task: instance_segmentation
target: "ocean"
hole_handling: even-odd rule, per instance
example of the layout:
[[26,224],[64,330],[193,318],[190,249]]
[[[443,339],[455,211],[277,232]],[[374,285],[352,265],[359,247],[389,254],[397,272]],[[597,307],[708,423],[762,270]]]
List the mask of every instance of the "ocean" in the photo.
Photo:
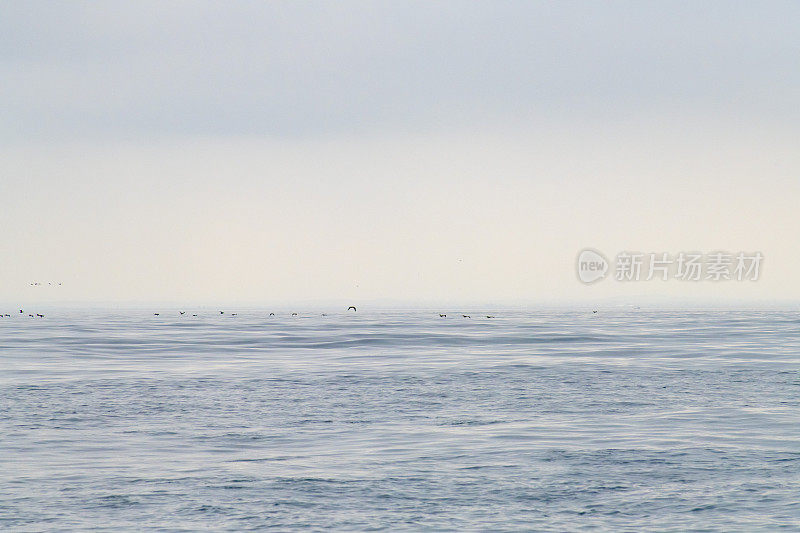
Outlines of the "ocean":
[[0,320],[0,530],[25,531],[359,530],[436,531],[800,531],[800,312],[774,309],[618,309],[371,310],[275,311],[268,309],[189,309],[181,316],[177,309],[48,310],[41,319],[16,312]]

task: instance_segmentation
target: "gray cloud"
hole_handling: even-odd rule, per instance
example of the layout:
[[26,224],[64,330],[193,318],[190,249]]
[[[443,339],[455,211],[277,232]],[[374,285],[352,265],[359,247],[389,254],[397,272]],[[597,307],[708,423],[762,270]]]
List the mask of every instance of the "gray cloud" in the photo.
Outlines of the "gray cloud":
[[8,2],[0,5],[0,136],[6,140],[201,135],[258,135],[299,137],[523,125],[533,121],[623,118],[632,114],[709,113],[797,124],[800,44],[796,31],[800,8],[797,3],[688,3],[364,2],[235,2],[142,2],[66,3]]

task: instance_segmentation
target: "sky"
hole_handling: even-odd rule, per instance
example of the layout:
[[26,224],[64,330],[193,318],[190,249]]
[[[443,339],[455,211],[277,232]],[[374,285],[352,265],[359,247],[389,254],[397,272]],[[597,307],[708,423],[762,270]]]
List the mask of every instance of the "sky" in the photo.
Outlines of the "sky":
[[[0,3],[0,302],[206,302],[527,302],[683,300],[800,301],[800,213],[800,105],[800,4],[793,2],[40,2]],[[758,251],[765,256],[759,280],[746,282],[603,281],[587,286],[576,278],[576,256],[588,246],[612,258],[619,252]]]

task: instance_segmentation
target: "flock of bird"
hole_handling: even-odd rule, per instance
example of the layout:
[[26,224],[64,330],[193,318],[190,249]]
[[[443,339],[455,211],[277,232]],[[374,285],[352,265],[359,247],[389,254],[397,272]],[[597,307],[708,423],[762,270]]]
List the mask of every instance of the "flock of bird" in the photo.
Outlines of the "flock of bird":
[[[346,310],[356,312],[357,308],[355,306],[351,306]],[[238,315],[238,313],[228,313],[228,316],[234,317]],[[186,311],[179,311],[179,315],[182,316],[187,314]],[[298,316],[298,312],[292,312],[290,316]],[[276,316],[274,312],[269,312],[269,317]],[[160,316],[162,313],[156,312],[152,314],[155,316]],[[219,315],[226,315],[225,311],[219,311]],[[192,317],[198,317],[198,314],[191,314]],[[327,316],[327,313],[322,313],[321,316]]]
[[[27,316],[33,318],[44,318],[44,315],[39,313],[31,314],[28,313]],[[5,313],[7,314],[0,314],[0,318],[10,318],[14,315],[10,314]],[[24,316],[26,314],[24,310],[23,309],[19,309],[19,313],[17,314],[20,314]]]
[[[348,313],[350,311],[357,312],[357,308],[355,306],[351,306],[347,308]],[[448,314],[440,313],[437,315],[441,318],[447,318]],[[460,317],[470,319],[473,317],[470,315],[462,314]],[[492,319],[496,317],[492,315],[485,315],[486,319]],[[238,313],[228,313],[228,316],[234,317],[238,315]],[[294,317],[299,316],[297,312],[292,312],[290,316]],[[182,316],[187,314],[186,311],[179,311],[179,315]],[[159,316],[162,314],[160,312],[156,312],[152,314],[155,316]],[[219,315],[224,315],[227,313],[224,311],[219,311]],[[269,317],[276,316],[274,312],[270,312]],[[321,314],[324,317],[329,315],[326,313],[321,313]],[[198,314],[191,314],[192,317],[198,317]]]
[[[34,314],[27,314],[28,317],[35,318],[44,318],[44,314],[36,313]],[[357,312],[357,308],[354,306],[349,306],[347,311]],[[0,314],[0,318],[9,318],[13,316],[10,314]],[[472,315],[461,314],[462,318],[471,319]],[[447,318],[448,315],[443,313],[439,313],[439,318]],[[290,316],[294,317],[299,316],[297,312],[292,312]],[[496,318],[492,315],[485,315],[485,318],[490,319]],[[23,309],[19,309],[19,314],[25,315],[26,313]],[[187,315],[186,311],[179,311],[180,316]],[[239,314],[237,313],[229,313],[228,316],[235,317]],[[161,312],[154,312],[153,316],[160,316]],[[269,312],[269,317],[276,316],[274,312]],[[219,315],[226,315],[225,311],[219,311]],[[191,317],[198,317],[198,314],[191,314]],[[597,309],[592,311],[593,314],[598,313]],[[327,313],[322,313],[321,316],[328,316]]]

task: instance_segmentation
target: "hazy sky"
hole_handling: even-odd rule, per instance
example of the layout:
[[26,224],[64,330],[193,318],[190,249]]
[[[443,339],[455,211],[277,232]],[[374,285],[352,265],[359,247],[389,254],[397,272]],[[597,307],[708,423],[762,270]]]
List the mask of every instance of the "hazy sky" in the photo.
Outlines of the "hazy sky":
[[[800,300],[800,149],[800,5],[796,2],[492,2],[3,2],[0,11],[0,302],[63,301],[285,302],[299,300],[552,301],[617,297],[633,300],[647,296]],[[586,246],[613,256],[618,252],[761,251],[765,257],[761,279],[755,283],[605,282],[585,287],[575,278],[575,255]],[[64,283],[59,287],[30,287],[33,281]]]

